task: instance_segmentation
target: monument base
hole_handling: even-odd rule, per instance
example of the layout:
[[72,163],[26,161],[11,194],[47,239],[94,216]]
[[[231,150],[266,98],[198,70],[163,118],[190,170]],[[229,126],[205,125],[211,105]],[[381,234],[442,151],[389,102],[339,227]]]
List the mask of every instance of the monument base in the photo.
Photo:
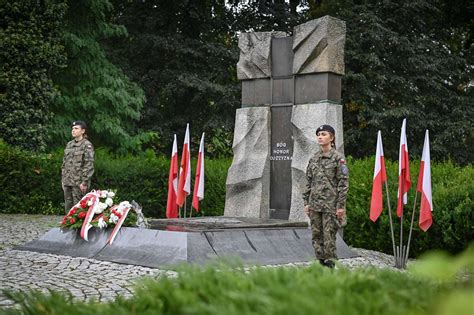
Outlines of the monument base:
[[[265,220],[252,218],[204,217],[195,218],[151,220],[151,229],[142,229],[125,227],[121,228],[112,245],[105,244],[112,230],[104,230],[92,229],[89,234],[89,243],[80,238],[78,230],[62,230],[58,228],[53,228],[38,239],[17,247],[14,249],[78,257],[83,257],[112,262],[164,269],[174,269],[177,265],[192,263],[202,264],[217,259],[236,259],[247,265],[259,265],[282,264],[300,262],[306,262],[315,260],[314,251],[311,244],[311,231],[306,224],[273,219]],[[338,258],[347,258],[359,256],[349,248],[338,233],[336,242]]]

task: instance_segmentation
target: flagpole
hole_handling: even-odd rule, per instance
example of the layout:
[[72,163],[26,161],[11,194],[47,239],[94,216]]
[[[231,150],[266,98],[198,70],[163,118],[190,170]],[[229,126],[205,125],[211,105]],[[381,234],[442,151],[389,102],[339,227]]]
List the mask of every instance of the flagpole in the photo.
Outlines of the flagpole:
[[192,210],[193,208],[191,204],[190,211],[190,216],[188,217],[192,218]]
[[186,203],[187,199],[186,201],[187,197],[188,196],[185,196],[184,201],[184,216],[182,217],[186,218]]
[[387,180],[385,182],[386,193],[388,206],[388,210],[390,223],[391,236],[393,248],[394,258],[396,263],[396,251],[394,235],[393,223],[392,221],[391,208],[389,194]]
[[408,240],[407,247],[407,251],[405,259],[405,262],[409,261],[408,260],[408,258],[410,246],[412,232],[414,220],[414,217],[416,209],[416,205],[417,201],[418,191],[416,191],[414,203],[412,215],[410,228]]
[[399,252],[400,246],[396,246],[396,255],[395,259],[396,263],[395,267],[398,268],[399,268],[400,265],[399,260],[399,256],[400,258]]
[[[403,219],[404,201],[404,180],[402,180],[401,183],[400,195],[399,198],[401,197],[401,207],[400,226],[400,258],[402,258],[403,248]],[[403,265],[403,261],[399,261],[402,263],[401,267],[400,265],[399,267],[403,269]]]
[[182,207],[178,207],[179,211],[179,212],[178,215],[179,213],[179,218],[181,218],[181,211]]

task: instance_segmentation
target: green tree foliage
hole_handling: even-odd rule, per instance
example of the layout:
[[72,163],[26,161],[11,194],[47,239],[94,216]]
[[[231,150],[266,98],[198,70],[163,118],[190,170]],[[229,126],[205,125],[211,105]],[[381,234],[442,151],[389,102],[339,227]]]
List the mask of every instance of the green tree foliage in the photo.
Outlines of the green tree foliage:
[[[459,163],[467,163],[474,158],[473,87],[469,87],[473,70],[473,39],[472,4],[464,0],[453,6],[448,0],[378,1],[346,0],[324,1],[281,0],[249,1],[164,1],[90,0],[72,1],[62,24],[62,12],[42,8],[60,8],[52,2],[2,2],[1,40],[2,72],[0,76],[1,134],[8,142],[30,148],[44,147],[44,122],[50,122],[53,146],[64,142],[69,137],[69,125],[72,120],[83,119],[91,125],[92,139],[95,144],[103,144],[112,149],[132,150],[145,142],[156,150],[168,153],[173,133],[183,134],[187,122],[191,122],[192,142],[198,143],[201,131],[206,131],[210,156],[229,155],[235,109],[240,107],[240,85],[235,76],[235,68],[238,58],[237,35],[244,31],[284,31],[290,34],[294,25],[329,14],[347,22],[346,61],[346,74],[343,80],[343,94],[346,152],[357,157],[373,154],[376,130],[381,129],[384,135],[386,156],[393,158],[397,156],[399,132],[402,118],[408,117],[408,139],[411,155],[421,154],[424,129],[431,129],[432,157],[439,160],[450,158]],[[67,55],[67,67],[57,70],[63,61],[63,54],[56,37],[61,27]],[[53,70],[53,82],[61,93],[53,102],[54,90],[48,80],[48,74]],[[141,131],[157,133],[159,137],[149,138]],[[47,107],[54,116],[51,123]],[[131,36],[126,36],[125,26]]]
[[287,1],[283,0],[248,1],[235,0],[230,2],[235,18],[232,26],[232,30],[237,33],[243,31],[282,31],[291,34],[295,26],[301,23],[305,22],[306,17],[304,13],[307,10],[306,1],[294,0]]
[[109,61],[104,50],[101,45],[101,41],[115,37],[125,37],[126,31],[124,27],[109,23],[109,16],[112,6],[109,1],[100,0],[74,1],[70,0],[63,27],[63,34],[67,55],[67,67],[54,73],[54,81],[62,93],[50,107],[55,115],[52,125],[52,139],[54,143],[64,143],[66,139],[70,138],[70,123],[74,120],[83,120],[88,123],[94,144],[104,144],[111,148],[126,151],[135,150],[144,138],[144,134],[140,134],[136,123],[140,118],[140,113],[144,100],[144,95],[142,90],[125,76],[122,71]]
[[432,157],[439,159],[451,158],[457,162],[466,163],[472,161],[474,154],[473,143],[474,129],[473,89],[467,86],[472,78],[472,65],[467,58],[467,52],[472,49],[472,36],[466,31],[465,24],[460,25],[453,16],[457,16],[458,11],[446,11],[447,1],[412,0],[394,1],[363,1],[342,0],[338,1],[318,1],[312,6],[311,17],[329,14],[346,21],[347,27],[346,56],[346,74],[343,81],[343,94],[346,150],[356,156],[363,156],[374,151],[374,145],[376,130],[383,130],[386,155],[395,158],[397,154],[400,128],[403,117],[407,117],[407,135],[411,151],[421,155],[424,130],[430,129],[432,142]]
[[50,71],[63,64],[65,60],[64,49],[60,42],[59,26],[66,10],[65,4],[60,1],[42,1],[24,0],[22,1],[0,1],[0,8],[0,137],[10,144],[18,146],[31,150],[43,150],[46,146],[47,130],[45,126],[51,117],[48,108],[57,92],[50,78]]
[[154,143],[154,148],[160,150],[166,145],[166,153],[171,146],[173,133],[177,133],[182,139],[187,121],[191,126],[191,135],[193,142],[198,143],[202,131],[206,131],[207,139],[212,138],[215,133],[226,134],[221,141],[227,142],[234,123],[234,111],[240,104],[240,89],[235,76],[235,69],[238,58],[238,50],[235,40],[235,35],[230,28],[233,22],[233,16],[223,1],[132,1],[114,0],[116,22],[125,26],[130,34],[128,38],[115,39],[108,42],[113,59],[133,81],[137,82],[145,91],[147,100],[143,110],[140,125],[148,130],[158,132],[162,137],[162,143]]

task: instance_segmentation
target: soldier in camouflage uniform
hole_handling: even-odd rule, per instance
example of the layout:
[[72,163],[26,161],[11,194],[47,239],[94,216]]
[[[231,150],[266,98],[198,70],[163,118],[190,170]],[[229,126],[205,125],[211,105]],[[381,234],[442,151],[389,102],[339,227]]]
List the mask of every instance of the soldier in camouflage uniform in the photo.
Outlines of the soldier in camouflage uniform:
[[76,121],[72,123],[72,129],[71,133],[75,140],[68,142],[64,152],[62,167],[62,180],[61,180],[64,193],[65,203],[65,209],[66,213],[83,197],[90,187],[92,176],[94,172],[94,149],[91,142],[87,138],[86,131],[87,125],[82,121]]
[[338,228],[343,226],[346,222],[345,204],[349,186],[348,177],[348,170],[343,155],[335,150],[335,129],[328,125],[322,125],[316,131],[316,136],[320,149],[310,160],[307,167],[306,176],[307,181],[303,192],[304,208],[305,213],[309,216],[312,230],[312,241],[316,256],[323,265],[333,268],[336,257],[336,235]]

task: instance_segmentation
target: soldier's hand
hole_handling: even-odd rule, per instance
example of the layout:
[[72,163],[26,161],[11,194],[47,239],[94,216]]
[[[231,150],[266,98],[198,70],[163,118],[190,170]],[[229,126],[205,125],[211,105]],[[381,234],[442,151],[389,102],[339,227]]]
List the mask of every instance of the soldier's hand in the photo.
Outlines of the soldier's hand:
[[336,211],[336,215],[338,219],[341,219],[345,217],[345,209],[337,209]]
[[304,207],[304,211],[307,216],[309,216],[309,206],[308,205]]
[[86,185],[82,183],[81,183],[79,187],[82,193],[86,193],[87,191],[87,187],[88,189],[87,185]]

